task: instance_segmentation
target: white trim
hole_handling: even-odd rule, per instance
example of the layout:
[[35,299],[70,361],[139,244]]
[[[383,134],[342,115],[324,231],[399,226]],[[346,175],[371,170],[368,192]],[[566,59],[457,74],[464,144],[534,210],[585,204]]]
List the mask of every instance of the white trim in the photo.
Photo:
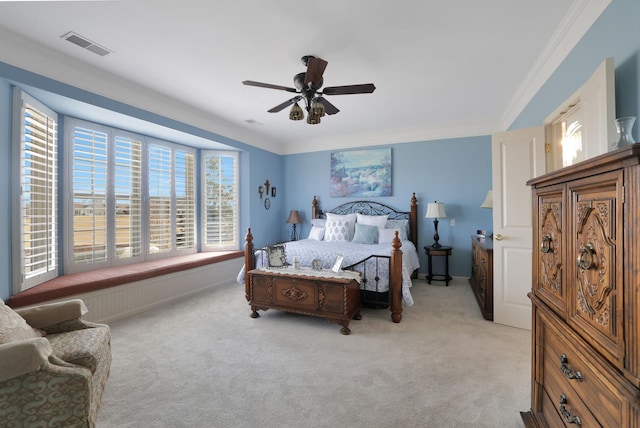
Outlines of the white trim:
[[575,0],[550,40],[532,67],[530,71],[505,111],[500,130],[505,130],[510,127],[524,109],[573,49],[588,30],[613,0]]
[[280,154],[287,155],[292,154],[344,149],[353,149],[365,146],[374,146],[434,140],[473,137],[484,135],[490,136],[500,125],[499,121],[492,122],[467,124],[463,126],[457,125],[434,127],[429,125],[422,128],[398,129],[352,134],[305,140],[304,145],[296,143],[282,145],[283,150]]
[[[11,164],[14,180],[12,180],[11,191],[12,205],[11,209],[12,241],[12,251],[15,256],[12,261],[13,281],[12,291],[16,294],[55,277],[59,274],[61,249],[58,240],[60,225],[58,213],[59,207],[58,201],[59,193],[57,189],[54,200],[54,210],[56,220],[54,237],[53,250],[56,254],[54,268],[44,273],[38,274],[27,279],[25,273],[25,256],[24,231],[25,227],[23,210],[24,195],[23,191],[24,179],[24,173],[22,160],[25,138],[24,130],[25,126],[25,116],[26,106],[29,105],[39,112],[54,120],[56,128],[55,155],[54,187],[59,190],[60,143],[57,138],[59,119],[57,113],[20,89],[14,87],[13,92],[12,119],[12,155]],[[48,247],[47,254],[52,250]]]
[[21,156],[21,144],[23,131],[22,126],[17,126],[21,122],[21,118],[24,102],[22,90],[15,88],[13,89],[12,124],[12,159],[11,157],[12,177],[19,177],[11,181],[11,212],[12,218],[11,222],[12,230],[12,263],[13,280],[12,293],[16,294],[23,290],[23,272],[24,268],[23,245],[22,238],[17,236],[23,228],[23,219],[20,212],[22,204],[21,185],[22,169],[19,160]]
[[[200,240],[202,252],[228,250],[235,250],[240,248],[240,225],[239,221],[240,211],[240,185],[239,181],[240,167],[240,161],[239,152],[233,151],[201,150],[201,157],[200,180]],[[207,246],[207,241],[206,236],[207,232],[206,179],[206,159],[207,155],[234,157],[235,168],[234,172],[235,198],[235,204],[236,206],[234,222],[236,231],[234,241],[231,245],[224,247]]]

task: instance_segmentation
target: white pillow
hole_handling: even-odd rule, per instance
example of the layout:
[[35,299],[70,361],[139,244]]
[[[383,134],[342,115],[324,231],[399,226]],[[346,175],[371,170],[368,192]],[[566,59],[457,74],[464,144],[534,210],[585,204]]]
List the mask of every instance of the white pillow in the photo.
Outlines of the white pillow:
[[378,229],[384,229],[387,221],[388,215],[382,215],[376,216],[366,215],[358,213],[357,216],[357,223],[365,225],[369,225],[378,227]]
[[315,218],[317,219],[312,219],[311,222],[312,226],[315,226],[324,228],[326,223],[326,219]]
[[379,235],[378,242],[381,244],[388,244],[392,243],[395,233],[397,229],[379,229]]
[[350,222],[345,220],[340,219],[338,220],[327,220],[325,230],[324,241],[350,241],[349,231],[350,227]]
[[[349,222],[350,224],[348,232],[348,242],[353,238],[355,231],[355,225],[357,218],[355,213],[352,214],[340,215],[332,213],[326,213],[327,221],[334,220],[341,220]],[[326,236],[326,230],[325,233]]]
[[322,241],[325,233],[325,227],[312,226],[312,227],[309,233],[308,239],[316,240],[318,241]]

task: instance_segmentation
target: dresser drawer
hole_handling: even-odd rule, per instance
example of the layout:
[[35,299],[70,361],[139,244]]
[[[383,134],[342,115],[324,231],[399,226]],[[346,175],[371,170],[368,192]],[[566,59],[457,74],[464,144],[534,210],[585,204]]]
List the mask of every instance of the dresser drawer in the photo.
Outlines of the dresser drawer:
[[578,395],[563,379],[562,375],[556,375],[555,371],[551,371],[549,376],[545,376],[545,380],[543,398],[543,413],[547,422],[550,426],[556,425],[558,421],[564,422],[564,426],[571,427],[598,427],[602,426],[611,427],[619,427],[619,424],[609,425],[601,424],[589,410],[589,407],[582,401]]
[[[574,335],[568,334],[564,323],[554,322],[552,318],[547,319],[542,317],[545,322],[543,336],[544,349],[543,354],[542,369],[545,388],[558,408],[560,394],[564,394],[569,400],[565,407],[576,410],[570,413],[577,414],[585,421],[592,417],[591,413],[587,414],[583,411],[590,409],[598,423],[603,426],[621,426],[627,401],[620,392],[622,388],[621,379],[616,378],[606,366],[592,357],[587,347]],[[582,426],[593,426],[584,422]]]

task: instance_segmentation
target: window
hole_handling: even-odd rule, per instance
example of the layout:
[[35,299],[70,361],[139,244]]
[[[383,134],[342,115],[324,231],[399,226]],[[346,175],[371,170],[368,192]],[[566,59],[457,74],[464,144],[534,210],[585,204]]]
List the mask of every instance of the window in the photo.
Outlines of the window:
[[547,139],[552,143],[548,146],[546,164],[548,172],[597,156],[609,150],[609,143],[616,140],[616,132],[614,124],[615,107],[614,63],[612,58],[606,58],[588,80],[573,94],[567,99],[550,115],[545,120]]
[[57,179],[58,173],[57,114],[18,89],[14,89],[15,112],[13,129],[16,133],[13,146],[15,175],[20,178],[15,183],[13,194],[14,202],[13,207],[13,239],[14,253],[19,255],[20,268],[14,269],[14,281],[16,293],[55,277],[58,273]]
[[107,132],[76,126],[73,129],[73,153],[72,157],[73,215],[72,229],[73,239],[73,264],[91,264],[107,262],[107,172],[108,168],[107,160],[108,137]]
[[114,185],[115,203],[114,207],[115,225],[115,239],[116,259],[130,259],[142,256],[142,143],[136,139],[123,136],[116,136],[114,142],[115,146],[114,161]]
[[175,220],[176,228],[176,249],[189,249],[194,248],[196,243],[195,224],[196,224],[195,211],[196,204],[195,197],[195,185],[194,181],[195,173],[195,161],[193,153],[189,153],[181,150],[176,150],[176,186],[175,184],[176,198]]
[[585,159],[585,150],[583,146],[582,130],[583,126],[582,113],[579,104],[570,106],[567,112],[562,112],[560,117],[550,125],[548,125],[547,133],[547,140],[551,142],[553,149],[547,156],[547,170],[551,171],[560,168],[574,164]]
[[171,228],[171,222],[172,212],[171,208],[172,196],[171,180],[172,174],[172,168],[171,149],[160,145],[151,144],[149,148],[149,165],[148,172],[149,194],[149,223],[148,227],[149,233],[149,249],[151,254],[165,253],[171,250],[172,237]]
[[203,177],[202,181],[203,195],[203,250],[226,249],[234,249],[239,247],[238,228],[238,155],[234,152],[220,152],[204,151],[203,156]]
[[[138,262],[155,258],[194,253],[199,250],[239,249],[238,222],[238,154],[234,152],[202,152],[202,156],[193,148],[74,118],[65,118],[65,128],[59,134],[57,114],[19,89],[14,89],[14,100],[12,168],[17,179],[12,182],[12,252],[20,256],[14,258],[13,275],[16,293],[61,275]],[[199,184],[196,170],[199,166],[203,171]],[[200,202],[197,192],[198,184],[202,190]],[[58,166],[58,158],[64,159],[64,165]],[[198,203],[203,210],[198,216]]]
[[64,272],[71,273],[145,260],[152,257],[172,256],[196,251],[196,209],[195,150],[174,144],[75,119],[68,119],[65,139],[69,148],[72,206],[67,210],[73,213],[68,219],[70,234],[66,247],[67,255]]

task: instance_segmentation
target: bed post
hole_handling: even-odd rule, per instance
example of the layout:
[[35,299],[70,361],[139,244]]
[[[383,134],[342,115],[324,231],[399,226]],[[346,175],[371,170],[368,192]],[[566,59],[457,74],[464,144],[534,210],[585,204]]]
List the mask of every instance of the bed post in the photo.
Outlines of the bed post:
[[311,214],[311,218],[314,219],[319,218],[319,212],[318,201],[315,195],[314,195],[312,203]]
[[249,271],[254,269],[253,250],[254,252],[253,243],[253,237],[251,233],[251,228],[248,228],[247,233],[245,237],[244,256],[245,260],[245,296],[247,301],[251,300],[250,299],[250,278]]
[[392,249],[390,259],[390,272],[389,276],[390,286],[389,284],[391,307],[390,305],[391,314],[391,318],[394,323],[400,323],[402,316],[402,252],[400,248],[402,244],[397,231],[395,231],[395,235],[392,241]]
[[411,205],[409,222],[411,226],[410,231],[411,236],[408,237],[414,244],[417,250],[418,246],[418,230],[417,203],[417,199],[414,191],[411,201]]

